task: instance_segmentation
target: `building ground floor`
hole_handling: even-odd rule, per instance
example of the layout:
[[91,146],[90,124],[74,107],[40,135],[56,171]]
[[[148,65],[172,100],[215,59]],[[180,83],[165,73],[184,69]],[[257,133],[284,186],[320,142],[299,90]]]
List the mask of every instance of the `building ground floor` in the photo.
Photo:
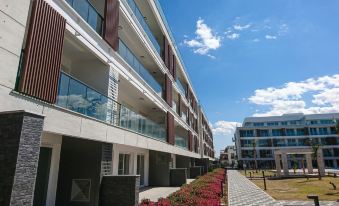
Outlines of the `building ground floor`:
[[0,205],[35,205],[59,206],[74,205],[78,206],[115,205],[134,205],[138,203],[139,188],[146,186],[180,186],[185,183],[187,179],[196,177],[208,171],[210,164],[210,159],[181,155],[173,153],[130,146],[125,144],[121,144],[82,138],[75,136],[70,136],[44,131],[44,118],[38,115],[24,112],[15,112],[11,113],[0,114],[0,164]]
[[[291,169],[295,168],[302,169],[304,166],[306,169],[306,159],[304,158],[296,157],[298,158],[288,157],[288,168]],[[258,168],[267,169],[275,169],[275,160],[273,159],[269,159],[265,158],[267,159],[258,159],[257,162]],[[339,157],[324,157],[324,162],[325,168],[339,168]],[[243,166],[246,165],[246,168],[255,168],[255,160],[253,159],[242,159],[244,160],[239,160],[239,166]],[[317,168],[317,164],[315,160],[312,161],[314,169],[315,168]]]

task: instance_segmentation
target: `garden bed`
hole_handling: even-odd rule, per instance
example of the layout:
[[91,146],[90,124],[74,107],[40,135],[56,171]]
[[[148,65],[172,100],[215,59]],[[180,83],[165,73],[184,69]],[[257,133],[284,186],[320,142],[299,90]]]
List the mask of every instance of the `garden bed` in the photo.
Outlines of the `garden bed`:
[[166,198],[160,198],[157,203],[147,200],[143,200],[138,206],[183,206],[181,205],[190,206],[219,206],[221,202],[222,192],[222,187],[221,183],[224,182],[225,177],[225,173],[224,169],[215,169],[214,171],[210,172],[203,176],[202,176],[195,180],[190,184],[182,186],[177,192],[175,192]]

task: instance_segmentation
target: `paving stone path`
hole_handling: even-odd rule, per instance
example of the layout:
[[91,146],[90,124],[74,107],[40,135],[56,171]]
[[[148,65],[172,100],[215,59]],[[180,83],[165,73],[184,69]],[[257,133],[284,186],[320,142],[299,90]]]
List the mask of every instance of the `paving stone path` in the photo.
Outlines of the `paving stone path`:
[[[269,195],[237,171],[235,170],[228,170],[228,190],[229,206],[312,206],[315,204],[310,201],[278,201],[274,199]],[[339,204],[335,202],[328,201],[319,202],[321,206],[339,206]]]

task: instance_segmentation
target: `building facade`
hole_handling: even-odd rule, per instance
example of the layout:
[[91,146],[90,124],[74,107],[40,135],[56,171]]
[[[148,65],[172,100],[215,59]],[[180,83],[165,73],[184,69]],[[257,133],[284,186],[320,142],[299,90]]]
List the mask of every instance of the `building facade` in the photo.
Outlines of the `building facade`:
[[101,187],[106,176],[138,176],[137,184],[143,186],[170,186],[171,169],[186,168],[189,175],[189,168],[197,166],[207,167],[208,162],[214,160],[213,136],[207,120],[188,76],[158,0],[9,0],[0,0],[0,99],[0,164],[0,179],[9,180],[0,182],[0,205],[18,205],[23,202],[27,205],[98,205],[106,191]]
[[[314,114],[310,115],[298,114],[288,114],[280,116],[264,117],[251,117],[245,118],[242,126],[236,129],[234,141],[235,141],[239,163],[239,166],[243,166],[255,168],[255,159],[259,168],[273,168],[275,164],[274,161],[274,150],[279,149],[284,149],[288,148],[295,149],[309,148],[313,145],[320,145],[323,152],[325,167],[333,168],[337,168],[339,164],[339,137],[336,124],[339,120],[339,113],[333,113],[331,114]],[[301,156],[293,156],[289,155],[289,168],[293,168],[295,163],[298,162],[298,167],[302,168],[302,161],[307,161]]]
[[220,151],[220,157],[219,159],[221,164],[226,166],[235,167],[237,166],[237,160],[236,151],[236,147],[232,145],[233,146],[228,146],[223,150]]

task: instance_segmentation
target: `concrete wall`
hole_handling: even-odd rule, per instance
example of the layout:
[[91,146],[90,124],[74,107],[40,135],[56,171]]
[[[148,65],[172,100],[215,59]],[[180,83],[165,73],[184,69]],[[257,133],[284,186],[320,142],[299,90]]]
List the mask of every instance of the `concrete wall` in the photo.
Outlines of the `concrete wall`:
[[187,178],[191,177],[190,176],[189,169],[190,168],[192,164],[191,162],[191,158],[189,157],[182,156],[180,155],[176,155],[176,168],[186,168],[187,170]]

